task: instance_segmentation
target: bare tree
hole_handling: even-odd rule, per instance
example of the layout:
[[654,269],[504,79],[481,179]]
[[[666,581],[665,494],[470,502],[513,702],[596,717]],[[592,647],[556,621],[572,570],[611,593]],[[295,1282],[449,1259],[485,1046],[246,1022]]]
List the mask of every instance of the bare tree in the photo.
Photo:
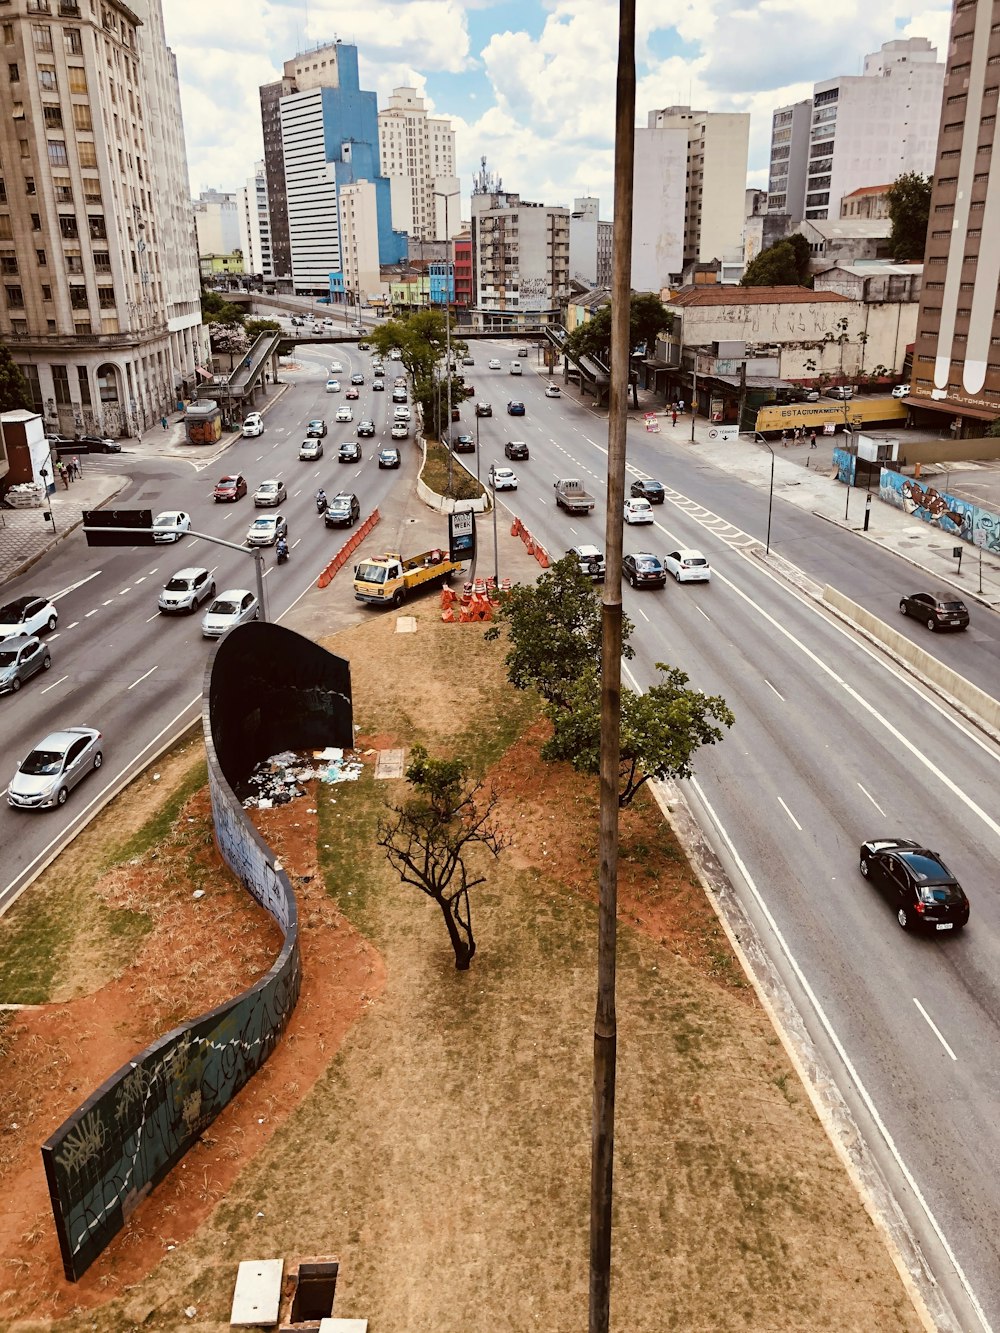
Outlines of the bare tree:
[[470,878],[465,859],[470,850],[479,845],[496,858],[508,843],[495,818],[498,797],[495,789],[486,790],[482,781],[472,782],[463,760],[432,759],[423,746],[415,746],[405,776],[413,791],[400,805],[388,804],[389,815],[379,821],[376,840],[403,881],[419,889],[440,906],[454,951],[457,970],[468,970],[477,947],[472,929],[469,890],[486,881],[484,875]]

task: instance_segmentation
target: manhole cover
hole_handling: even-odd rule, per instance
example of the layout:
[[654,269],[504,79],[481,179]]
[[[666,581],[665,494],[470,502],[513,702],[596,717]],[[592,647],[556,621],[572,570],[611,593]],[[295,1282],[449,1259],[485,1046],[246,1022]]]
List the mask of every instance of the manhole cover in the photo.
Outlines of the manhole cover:
[[378,752],[374,777],[378,779],[397,779],[403,777],[403,772],[405,753],[404,749],[391,749]]

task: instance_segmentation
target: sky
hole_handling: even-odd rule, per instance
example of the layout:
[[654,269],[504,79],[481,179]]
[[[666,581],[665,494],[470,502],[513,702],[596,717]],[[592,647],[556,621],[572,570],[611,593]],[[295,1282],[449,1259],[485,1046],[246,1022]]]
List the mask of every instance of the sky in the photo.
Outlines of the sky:
[[[455,128],[464,220],[468,218],[472,180],[483,156],[505,189],[533,202],[564,206],[587,194],[601,199],[601,217],[611,218],[618,5],[600,0],[286,0],[162,0],[167,39],[178,61],[192,197],[209,188],[234,191],[246,182],[263,153],[258,88],[279,78],[284,59],[338,37],[358,46],[361,87],[376,92],[382,108],[397,85],[415,86],[432,113],[450,118]],[[772,109],[809,96],[816,80],[860,73],[864,56],[895,37],[926,36],[946,56],[951,3],[929,0],[919,9],[905,0],[674,0],[668,20],[662,3],[637,0],[636,123],[645,126],[647,111],[678,103],[709,111],[750,112],[749,186],[766,187]]]

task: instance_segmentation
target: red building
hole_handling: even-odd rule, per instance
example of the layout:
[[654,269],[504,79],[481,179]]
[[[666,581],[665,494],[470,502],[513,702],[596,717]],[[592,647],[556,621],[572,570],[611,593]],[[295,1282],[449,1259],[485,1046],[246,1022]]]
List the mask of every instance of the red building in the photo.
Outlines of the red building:
[[455,238],[453,242],[454,260],[454,294],[455,306],[468,309],[473,303],[473,270],[471,233],[466,232]]

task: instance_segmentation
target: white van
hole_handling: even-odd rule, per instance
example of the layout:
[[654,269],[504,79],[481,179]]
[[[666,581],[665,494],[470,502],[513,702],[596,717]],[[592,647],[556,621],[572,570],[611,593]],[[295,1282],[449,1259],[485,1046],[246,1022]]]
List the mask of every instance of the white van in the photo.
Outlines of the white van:
[[510,363],[509,372],[512,375],[516,375],[520,376],[522,373],[522,362],[515,360]]

